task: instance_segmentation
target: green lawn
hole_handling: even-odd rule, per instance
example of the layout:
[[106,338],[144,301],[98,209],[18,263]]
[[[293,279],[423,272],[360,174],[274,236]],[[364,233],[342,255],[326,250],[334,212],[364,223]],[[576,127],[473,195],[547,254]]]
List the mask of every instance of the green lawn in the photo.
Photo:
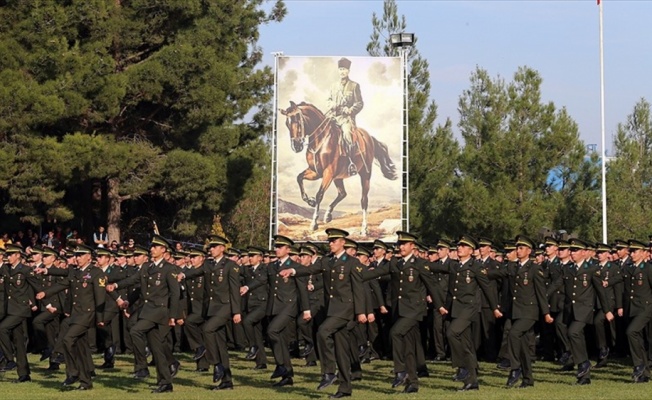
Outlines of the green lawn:
[[[231,399],[278,399],[325,398],[336,391],[336,384],[323,391],[315,390],[321,375],[319,367],[303,368],[303,360],[295,360],[295,383],[293,387],[273,388],[269,379],[272,369],[272,364],[266,372],[252,371],[253,363],[244,359],[245,352],[231,352],[235,389],[227,392],[212,392],[207,389],[213,386],[211,373],[200,374],[193,371],[195,367],[189,355],[179,356],[183,367],[174,381],[174,393],[153,395],[150,391],[155,383],[154,376],[143,382],[132,379],[132,356],[120,355],[115,370],[107,371],[97,370],[98,376],[94,381],[94,389],[90,392],[61,392],[60,386],[66,375],[63,370],[50,374],[44,372],[47,362],[39,363],[37,354],[30,356],[33,383],[11,384],[16,377],[16,371],[0,374],[1,399],[79,399],[87,397],[106,399],[125,399],[165,398],[202,399],[226,398]],[[497,370],[493,364],[482,364],[480,374],[480,392],[458,393],[454,391],[462,385],[451,380],[453,371],[449,364],[429,364],[430,377],[420,379],[420,393],[404,397],[419,399],[445,398],[466,399],[562,399],[566,400],[585,399],[651,399],[652,384],[630,384],[631,367],[629,360],[613,361],[608,369],[592,370],[593,384],[589,386],[572,386],[575,381],[573,372],[557,372],[558,366],[545,362],[536,362],[535,367],[535,387],[526,389],[504,389],[507,372]],[[401,391],[391,389],[391,362],[375,361],[364,366],[364,380],[354,383],[353,397],[368,399],[391,399]],[[150,366],[150,374],[155,375],[155,369]],[[96,365],[101,364],[101,359],[95,358]]]

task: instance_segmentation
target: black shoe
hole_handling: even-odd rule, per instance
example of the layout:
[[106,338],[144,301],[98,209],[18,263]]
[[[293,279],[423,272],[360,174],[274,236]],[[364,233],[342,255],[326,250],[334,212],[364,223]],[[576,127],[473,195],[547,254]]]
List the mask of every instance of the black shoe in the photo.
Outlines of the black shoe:
[[458,368],[458,372],[453,376],[453,381],[463,381],[468,377],[469,373],[467,369],[465,368]]
[[417,377],[423,378],[424,377],[429,377],[429,371],[426,369],[421,369],[417,371]]
[[150,393],[160,393],[173,392],[173,385],[171,384],[165,384],[159,386]]
[[293,384],[293,378],[288,376],[286,376],[280,381],[273,384],[273,387],[292,386]]
[[509,359],[503,359],[495,366],[499,369],[501,369],[506,370],[511,368],[511,364]]
[[146,358],[150,357],[152,354],[150,349],[148,348],[150,347],[146,347],[145,349],[146,353]]
[[147,369],[143,369],[134,373],[133,377],[136,379],[140,379],[140,380],[148,378],[150,375],[148,370]]
[[565,365],[558,369],[560,370],[558,371],[569,372],[574,370],[574,366],[572,364],[569,364]]
[[302,351],[301,350],[300,356],[301,358],[305,358],[306,357],[314,351],[314,347],[312,343],[307,343]]
[[12,382],[14,383],[18,383],[31,382],[31,378],[30,375],[21,375],[23,376],[18,376],[20,377]]
[[233,390],[233,383],[231,382],[223,382],[216,386],[211,389],[212,390]]
[[574,384],[577,385],[590,385],[591,383],[591,379],[589,378],[581,378]]
[[59,363],[51,362],[50,361],[49,366],[46,370],[47,371],[56,371],[60,370],[60,365]]
[[446,360],[445,355],[444,357],[440,356],[436,356],[433,360],[433,362],[445,362]]
[[41,354],[40,360],[41,362],[49,358],[52,354],[52,349],[49,348],[45,348]]
[[522,382],[521,385],[518,386],[519,389],[525,389],[523,388],[533,387],[534,385],[535,384],[531,383]]
[[114,368],[114,364],[113,362],[109,362],[105,361],[105,362],[97,368],[102,369],[110,369]]
[[364,356],[367,350],[367,346],[365,345],[360,345],[358,348],[359,351],[358,356],[360,358]]
[[511,369],[508,379],[506,383],[506,386],[511,388],[512,387],[518,382],[521,377],[521,368],[512,370]]
[[94,379],[97,375],[95,371],[91,371],[90,370],[89,375],[92,378],[90,379]]
[[282,365],[277,365],[275,369],[270,378],[270,379],[274,379],[285,376],[287,373],[287,369]]
[[645,365],[639,365],[634,368],[632,376],[633,381],[635,382],[644,375],[644,373],[646,369]]
[[596,364],[595,363],[594,368],[602,368],[606,367],[608,362],[608,358],[604,357],[606,358],[600,358]]
[[407,393],[405,394],[413,393],[417,393],[418,391],[418,387],[417,387],[412,384],[408,384],[405,388],[402,393]]
[[305,365],[305,367],[313,367],[317,366],[317,365],[316,361],[308,361]]
[[255,359],[259,350],[257,346],[251,346],[251,347],[248,353],[245,357],[245,359],[250,360],[251,360]]
[[584,377],[588,374],[589,374],[591,365],[589,361],[586,361],[578,365],[578,370],[577,377],[578,379]]
[[201,373],[205,372],[208,372],[209,369],[207,368],[198,368],[194,371],[197,372]]
[[176,360],[169,366],[170,372],[172,377],[174,377],[177,375],[180,368],[180,362]]
[[407,379],[407,373],[405,372],[399,372],[397,373],[396,373],[394,381],[392,383],[392,388],[395,388],[399,386],[404,385]]
[[564,365],[564,366],[568,364],[571,356],[572,355],[568,352],[564,352],[560,357],[558,361],[559,364]]
[[344,393],[339,391],[334,394],[329,396],[330,399],[334,399],[346,397],[350,397],[351,395],[351,393]]
[[71,386],[78,382],[79,380],[79,378],[75,376],[70,376],[72,377],[67,377],[65,381],[62,384],[62,386],[67,387]]
[[321,390],[331,385],[337,381],[337,375],[332,373],[327,373],[323,375],[319,385],[318,384],[317,390]]
[[361,358],[360,364],[367,364],[371,363],[371,359],[370,357],[366,357],[362,359]]
[[107,362],[113,362],[116,352],[116,347],[117,346],[113,345],[107,348],[104,353],[104,360]]
[[646,376],[642,376],[633,381],[635,382],[633,383],[645,383],[649,382],[650,378]]
[[0,368],[0,372],[5,372],[13,370],[17,368],[17,365],[15,361],[8,361],[6,365],[1,369]]
[[357,381],[362,381],[362,376],[360,375],[356,375],[358,376],[352,376],[351,380],[352,382]]
[[468,383],[466,384],[461,388],[457,390],[462,392],[465,391],[479,390],[479,384],[476,382],[472,383]]
[[90,390],[94,387],[91,385],[80,385],[80,386],[75,389],[75,390],[82,391]]
[[259,364],[261,365],[257,365],[252,369],[257,370],[266,370],[267,368],[267,364]]
[[224,367],[220,364],[216,364],[214,367],[213,376],[213,382],[215,383],[219,381],[224,377],[225,371]]
[[54,363],[61,364],[65,362],[65,358],[62,353],[58,353],[54,358],[52,361],[52,363]]

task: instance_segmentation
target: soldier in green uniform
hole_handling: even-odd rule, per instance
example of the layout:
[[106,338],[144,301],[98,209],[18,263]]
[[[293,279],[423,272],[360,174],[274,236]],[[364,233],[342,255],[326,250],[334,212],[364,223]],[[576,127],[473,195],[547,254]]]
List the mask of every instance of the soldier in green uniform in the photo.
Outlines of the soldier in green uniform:
[[534,247],[534,241],[524,236],[517,236],[516,241],[518,263],[512,264],[507,269],[493,270],[488,271],[489,276],[497,274],[508,280],[511,296],[511,307],[504,315],[510,322],[507,344],[511,370],[506,385],[508,387],[512,387],[522,378],[521,388],[529,387],[534,385],[532,370],[532,355],[530,347],[530,338],[534,325],[539,318],[539,311],[544,317],[547,324],[553,323],[549,310],[544,273],[539,265],[529,259]]
[[650,373],[645,345],[645,330],[652,317],[652,267],[646,263],[647,253],[647,246],[642,242],[631,239],[628,243],[631,257],[631,263],[626,264],[622,270],[624,285],[624,316],[628,319],[628,323],[626,332],[634,368],[632,378],[635,383],[641,383],[648,382],[650,378]]
[[362,109],[364,105],[359,84],[349,79],[349,74],[351,65],[351,61],[345,58],[341,58],[338,62],[340,81],[332,86],[327,100],[328,116],[332,117],[341,129],[342,133],[341,142],[346,154],[349,159],[348,175],[353,175],[357,174],[357,170],[351,158],[352,154],[352,133],[356,126],[355,117]]
[[[38,302],[39,310],[39,314],[33,319],[32,324],[37,338],[44,339],[47,344],[41,355],[41,361],[49,359],[53,352],[59,327],[60,316],[62,311],[61,296],[55,296],[47,301],[42,301]],[[43,268],[54,268],[55,261],[58,256],[57,252],[51,248],[45,248],[43,251]],[[45,274],[39,276],[41,280],[40,291],[47,289],[64,278]]]
[[[176,319],[179,315],[179,306],[180,290],[175,266],[164,260],[164,255],[171,247],[168,241],[159,235],[154,235],[150,247],[151,262],[140,269],[139,273],[113,284],[107,285],[107,291],[113,293],[115,289],[124,288],[140,284],[140,294],[144,303],[130,332],[134,347],[135,362],[137,371],[147,371],[147,361],[145,349],[148,344],[156,366],[158,386],[152,393],[173,392],[172,375],[169,362],[171,351],[167,337],[170,333],[170,329],[178,323],[183,323],[182,319]],[[121,308],[128,307],[128,302],[114,292],[113,297]]]
[[[206,284],[205,275],[200,275],[191,279],[185,279],[187,307],[188,314],[185,320],[184,327],[189,346],[194,351],[193,360],[197,362],[196,371],[201,372],[208,371],[209,365],[205,357],[206,351],[205,343],[202,332],[202,328],[205,321],[208,298],[205,294],[206,292]],[[189,249],[190,267],[184,268],[183,272],[193,269],[202,268],[205,264],[207,255],[202,249],[196,248]]]
[[[32,316],[33,296],[34,290],[39,290],[41,280],[34,276],[33,271],[22,263],[22,247],[8,243],[5,247],[5,253],[9,264],[5,269],[2,276],[6,297],[6,314],[0,323],[0,348],[7,358],[15,352],[18,378],[15,382],[19,383],[31,381],[30,372],[27,356],[27,335],[25,321]],[[9,370],[12,362],[8,362],[3,370]]]
[[447,271],[442,268],[435,268],[433,272],[449,272],[449,284],[445,303],[434,305],[442,315],[449,315],[452,319],[446,335],[450,346],[453,364],[459,368],[454,380],[464,381],[464,384],[460,391],[478,390],[477,369],[478,365],[474,345],[471,334],[471,325],[479,310],[477,295],[480,289],[488,300],[493,313],[496,318],[503,317],[497,306],[497,300],[490,287],[486,269],[483,269],[481,264],[472,258],[472,253],[477,247],[477,242],[468,235],[463,235],[457,243],[457,254],[459,258],[459,264],[452,267]]
[[[602,280],[611,305],[610,311],[614,314],[623,315],[623,278],[620,269],[608,260],[612,247],[604,243],[596,243],[596,249]],[[594,325],[596,341],[599,350],[598,361],[595,367],[600,368],[606,366],[611,347],[615,346],[616,342],[616,336],[615,321],[606,321],[603,309],[596,309],[594,316]]]
[[[320,263],[316,263],[307,268],[292,268],[281,272],[281,277],[287,278],[293,275],[304,276],[322,274],[324,285],[326,317],[319,327],[317,334],[317,341],[321,364],[322,378],[317,389],[321,390],[333,384],[339,379],[339,386],[336,393],[329,398],[351,397],[352,389],[350,338],[350,323],[355,319],[359,323],[366,323],[365,304],[361,273],[362,269],[357,260],[346,254],[344,246],[349,232],[335,228],[326,229],[332,256],[327,258],[323,258]],[[339,371],[339,376],[334,372]]]
[[104,320],[105,290],[107,283],[107,277],[102,270],[91,266],[93,249],[84,245],[79,245],[75,250],[78,268],[66,270],[58,270],[53,268],[36,270],[37,273],[67,276],[68,279],[53,285],[44,291],[38,293],[36,298],[40,300],[51,297],[62,291],[67,289],[72,300],[68,328],[62,339],[64,356],[66,363],[66,372],[67,378],[63,383],[63,387],[70,387],[77,382],[81,383],[77,390],[88,390],[92,388],[91,373],[88,362],[91,356],[89,352],[88,333],[89,328],[95,324],[102,325]]
[[[436,310],[433,311],[433,327],[435,352],[434,362],[441,362],[446,360],[445,323],[445,318]],[[437,260],[433,262],[437,264],[442,268],[450,271],[451,267],[451,263],[457,263],[449,257],[449,253],[451,245],[450,241],[446,239],[440,239],[431,251],[434,250],[437,255]],[[447,290],[449,278],[447,273],[436,273],[432,272],[439,288],[436,295],[440,296],[439,301],[433,301],[433,304],[443,304]]]
[[563,285],[565,292],[564,317],[567,325],[572,357],[578,366],[577,379],[577,384],[586,385],[591,383],[590,372],[591,365],[589,361],[584,332],[585,325],[593,323],[593,316],[596,305],[596,294],[607,321],[613,320],[614,316],[610,311],[611,307],[603,286],[599,266],[591,263],[586,257],[586,242],[579,239],[571,239],[570,244],[571,256],[574,264],[569,268],[564,269],[562,275],[548,287],[547,292],[548,296]]
[[426,316],[427,310],[426,292],[430,293],[431,297],[436,298],[440,297],[437,286],[428,263],[424,260],[414,255],[417,239],[413,234],[407,232],[397,231],[400,257],[381,267],[363,272],[363,278],[367,280],[376,278],[383,275],[391,275],[391,290],[396,296],[391,305],[394,322],[390,332],[393,348],[393,357],[395,378],[391,387],[405,385],[404,393],[414,393],[418,391],[417,362],[417,346],[422,346],[419,329],[419,323]]
[[263,324],[266,315],[269,292],[267,266],[268,265],[261,263],[266,250],[256,247],[249,247],[248,253],[251,266],[247,267],[244,281],[244,285],[240,290],[240,294],[246,297],[246,315],[243,321],[243,326],[247,339],[250,344],[250,348],[248,354],[244,357],[248,360],[255,360],[255,370],[262,370],[267,368],[267,358],[264,347]]
[[[324,298],[322,275],[318,274],[316,275],[310,275],[297,278],[306,288],[308,295],[309,306],[312,318],[308,320],[300,318],[297,322],[300,335],[300,339],[304,341],[305,345],[304,349],[300,355],[306,359],[306,366],[316,366],[317,356],[314,350],[315,338],[315,331],[313,327],[315,323],[320,323],[323,312]],[[310,267],[313,263],[313,258],[316,254],[315,249],[307,246],[300,247],[300,262],[303,267]]]
[[[476,333],[476,344],[480,339],[482,351],[485,362],[496,362],[499,344],[497,343],[496,320],[486,296],[481,296],[480,326]],[[495,245],[491,239],[481,236],[478,240],[478,248],[480,255],[479,261],[482,263],[483,268],[488,271],[499,270],[502,266],[491,257],[492,248]],[[500,278],[489,280],[490,289],[494,294],[497,300],[499,294],[498,289],[501,285]]]
[[[121,311],[115,302],[107,291],[103,318],[104,316],[103,324],[99,326],[97,332],[104,349],[104,363],[98,368],[103,369],[110,369],[114,367],[115,360],[116,344],[118,341],[114,339],[112,327],[114,323],[118,323],[117,317]],[[96,267],[101,269],[108,279],[108,283],[115,283],[125,278],[121,269],[113,267],[110,262],[112,254],[108,249],[102,248],[95,249]]]

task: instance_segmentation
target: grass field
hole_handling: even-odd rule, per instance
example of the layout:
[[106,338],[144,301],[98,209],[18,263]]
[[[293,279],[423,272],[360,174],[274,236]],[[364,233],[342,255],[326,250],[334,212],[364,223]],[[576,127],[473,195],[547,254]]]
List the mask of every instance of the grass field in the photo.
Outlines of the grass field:
[[[87,392],[62,392],[60,388],[65,376],[64,370],[53,373],[46,373],[47,362],[38,363],[38,355],[30,355],[33,382],[18,384],[11,383],[16,377],[15,371],[0,374],[0,399],[80,399],[84,398],[113,399],[177,398],[182,399],[296,399],[325,398],[336,391],[336,384],[322,391],[315,390],[320,378],[319,367],[298,367],[305,363],[301,360],[295,360],[295,383],[293,387],[273,388],[269,379],[273,368],[273,364],[264,372],[252,370],[253,362],[244,360],[244,352],[231,352],[235,388],[233,391],[215,392],[207,390],[213,386],[211,373],[196,374],[194,363],[188,354],[180,355],[181,370],[174,381],[174,393],[158,394],[149,393],[155,384],[155,369],[150,367],[151,378],[145,381],[131,379],[132,357],[125,355],[118,356],[115,369],[108,371],[97,370],[93,391]],[[592,386],[574,386],[574,372],[557,372],[558,366],[548,362],[537,362],[534,367],[535,386],[527,389],[504,389],[507,372],[496,369],[494,364],[481,364],[480,379],[480,392],[457,393],[456,389],[462,385],[452,380],[453,371],[449,363],[429,364],[430,377],[420,379],[419,393],[399,397],[418,399],[571,399],[652,399],[652,384],[630,384],[631,364],[629,360],[612,361],[608,368],[592,371]],[[363,365],[363,381],[354,382],[353,397],[361,399],[394,399],[401,391],[391,389],[391,362],[375,361],[370,364]],[[101,364],[101,358],[95,358],[95,365]]]

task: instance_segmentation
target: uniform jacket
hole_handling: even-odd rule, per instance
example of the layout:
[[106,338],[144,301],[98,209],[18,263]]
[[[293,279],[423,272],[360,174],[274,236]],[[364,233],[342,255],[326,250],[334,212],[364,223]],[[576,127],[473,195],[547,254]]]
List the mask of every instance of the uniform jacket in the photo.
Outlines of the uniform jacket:
[[87,327],[91,327],[97,322],[104,321],[104,311],[106,296],[106,291],[107,277],[102,270],[89,265],[83,271],[79,268],[68,268],[67,270],[54,268],[48,269],[48,274],[68,277],[44,290],[46,296],[45,299],[52,297],[64,290],[68,289],[70,301],[70,324],[75,324]]
[[520,319],[539,320],[540,313],[544,315],[550,312],[546,291],[545,274],[542,267],[531,261],[527,261],[525,264],[521,265],[517,262],[510,263],[508,267],[500,270],[487,271],[489,276],[498,275],[507,280],[510,289],[511,299],[509,310],[501,310],[506,318],[515,320]]
[[4,270],[3,278],[6,297],[6,315],[16,316],[28,318],[32,316],[31,306],[37,303],[34,296],[36,290],[40,290],[40,278],[35,276],[32,269],[19,262],[15,268],[7,264]]
[[203,266],[185,272],[186,278],[195,278],[203,274],[205,279],[206,296],[208,296],[208,302],[206,315],[209,317],[218,315],[224,312],[226,306],[231,314],[241,314],[241,297],[239,293],[240,285],[240,268],[243,268],[224,256],[218,260],[210,259],[205,262]]
[[640,314],[648,314],[652,313],[652,265],[642,261],[638,266],[631,263],[623,269],[624,295],[624,303],[626,315],[630,317],[634,317]]
[[279,272],[286,269],[295,269],[296,272],[308,270],[299,264],[292,261],[289,257],[281,263],[281,260],[271,263],[267,267],[267,278],[269,286],[269,290],[266,314],[269,316],[282,315],[289,315],[295,318],[299,311],[299,305],[301,305],[302,311],[309,310],[309,303],[307,290],[303,284],[294,277],[289,277],[283,278],[279,276]]

